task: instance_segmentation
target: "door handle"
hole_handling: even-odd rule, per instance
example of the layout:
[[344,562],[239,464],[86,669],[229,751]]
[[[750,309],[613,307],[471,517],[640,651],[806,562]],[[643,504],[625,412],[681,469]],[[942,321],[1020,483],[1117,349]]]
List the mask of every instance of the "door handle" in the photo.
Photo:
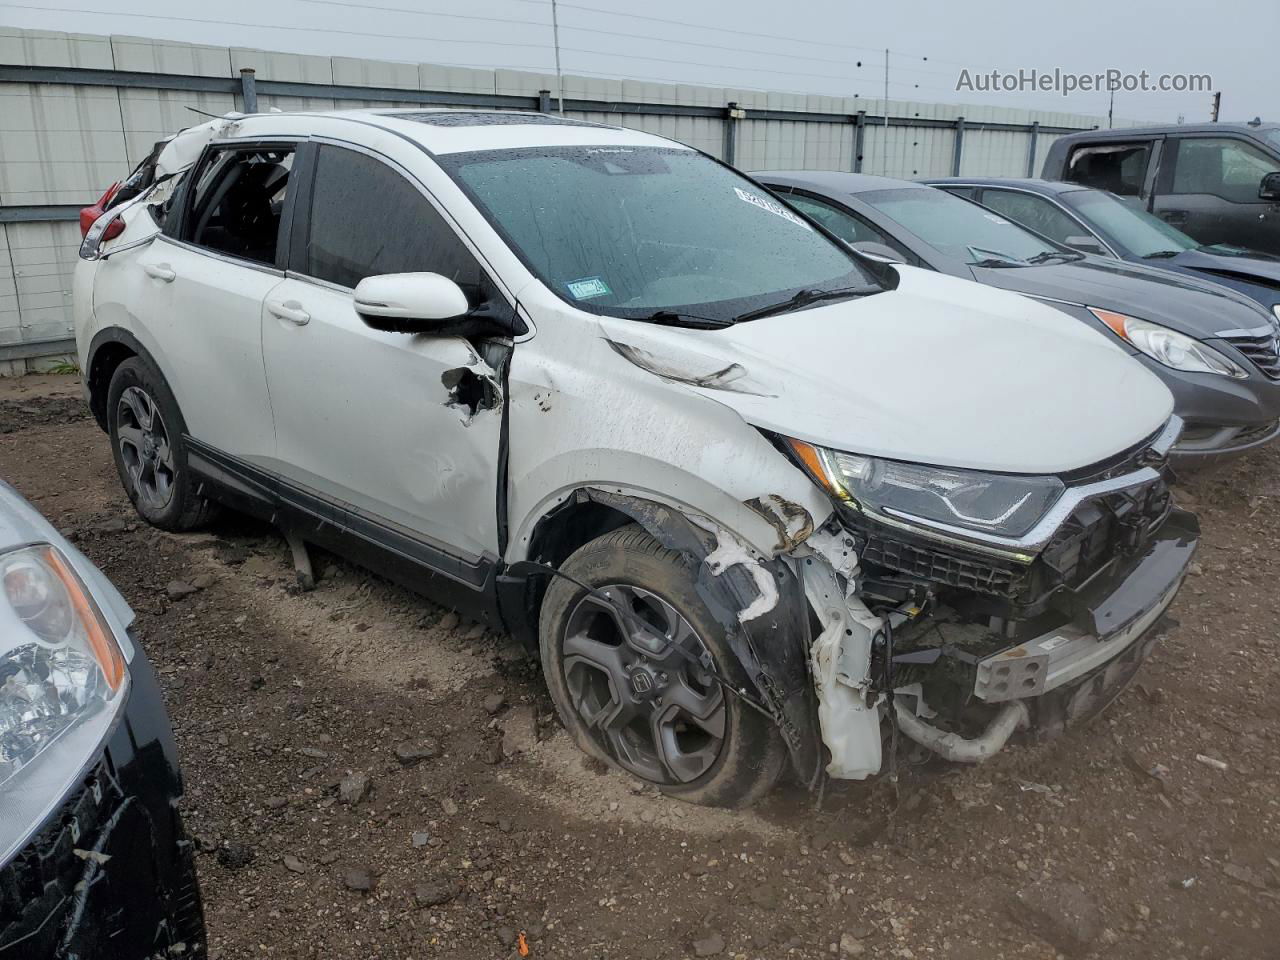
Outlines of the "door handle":
[[310,322],[311,316],[303,309],[301,304],[295,300],[286,301],[268,301],[266,305],[269,312],[274,316],[280,319],[286,320],[298,326],[303,326]]
[[166,282],[172,282],[176,276],[176,272],[166,263],[161,263],[157,264],[147,263],[143,267],[145,273],[150,277]]

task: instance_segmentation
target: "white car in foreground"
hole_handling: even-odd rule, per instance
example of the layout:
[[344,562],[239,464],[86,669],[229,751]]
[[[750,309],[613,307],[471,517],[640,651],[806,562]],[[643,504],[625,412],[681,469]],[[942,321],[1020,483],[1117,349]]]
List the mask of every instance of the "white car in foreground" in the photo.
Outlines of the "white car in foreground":
[[231,116],[181,134],[137,171],[128,192],[89,228],[76,278],[76,329],[93,412],[109,435],[123,484],[143,518],[168,530],[192,528],[219,502],[277,520],[295,545],[323,543],[536,647],[561,718],[584,750],[694,803],[739,804],[762,795],[790,762],[801,782],[872,776],[887,767],[881,743],[892,730],[952,760],[982,760],[1023,727],[1051,732],[1106,705],[1148,650],[1198,541],[1194,518],[1172,507],[1161,467],[1179,428],[1168,390],[1139,364],[1080,324],[1018,295],[858,256],[756,184],[699,152],[656,136],[538,114],[371,110],[335,113]]

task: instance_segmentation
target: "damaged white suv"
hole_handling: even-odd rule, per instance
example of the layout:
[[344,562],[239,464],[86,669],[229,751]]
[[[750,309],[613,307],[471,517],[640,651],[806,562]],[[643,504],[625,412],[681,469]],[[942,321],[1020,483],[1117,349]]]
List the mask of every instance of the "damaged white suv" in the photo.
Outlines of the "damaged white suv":
[[982,760],[1019,731],[1050,733],[1105,706],[1146,655],[1198,542],[1195,518],[1172,507],[1162,464],[1179,430],[1168,390],[1139,364],[1083,326],[1018,295],[858,256],[753,182],[695,150],[651,135],[537,114],[378,110],[227,117],[163,143],[88,230],[76,279],[77,336],[91,408],[108,435],[123,484],[145,520],[169,530],[190,529],[221,503],[276,520],[303,557],[307,541],[344,553],[536,647],[560,717],[584,750],[693,803],[740,804],[762,795],[789,764],[800,782],[869,777],[885,769],[891,732],[953,760]]

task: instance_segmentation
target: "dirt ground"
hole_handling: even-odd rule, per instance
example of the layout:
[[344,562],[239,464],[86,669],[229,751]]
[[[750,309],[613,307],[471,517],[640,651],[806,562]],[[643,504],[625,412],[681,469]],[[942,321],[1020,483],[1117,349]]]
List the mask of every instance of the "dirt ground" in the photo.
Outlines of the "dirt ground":
[[105,437],[86,415],[74,377],[36,376],[0,381],[0,475],[27,496],[115,581],[136,611],[142,645],[159,670],[186,774],[185,817],[197,840],[213,958],[505,958],[527,946],[531,958],[733,957],[1038,958],[1090,954],[1126,958],[1280,958],[1280,587],[1280,450],[1263,451],[1179,487],[1179,499],[1202,516],[1202,554],[1172,612],[1177,621],[1133,685],[1099,720],[1050,744],[1013,747],[981,768],[903,771],[896,794],[889,784],[832,784],[822,799],[788,786],[748,813],[704,810],[668,800],[585,761],[560,731],[536,666],[506,641],[336,558],[325,557],[317,590],[298,594],[284,541],[270,528],[230,516],[205,532],[174,537],[140,524],[119,487]]

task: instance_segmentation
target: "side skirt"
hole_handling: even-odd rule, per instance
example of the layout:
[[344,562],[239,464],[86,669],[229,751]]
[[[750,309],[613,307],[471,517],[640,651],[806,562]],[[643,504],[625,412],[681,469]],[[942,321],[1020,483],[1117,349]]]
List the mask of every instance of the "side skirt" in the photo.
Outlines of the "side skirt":
[[188,451],[188,466],[197,478],[199,494],[271,523],[350,560],[463,615],[495,627],[501,627],[497,590],[498,557],[486,554],[474,560],[455,555],[438,544],[347,503],[292,484],[278,476],[184,435]]

